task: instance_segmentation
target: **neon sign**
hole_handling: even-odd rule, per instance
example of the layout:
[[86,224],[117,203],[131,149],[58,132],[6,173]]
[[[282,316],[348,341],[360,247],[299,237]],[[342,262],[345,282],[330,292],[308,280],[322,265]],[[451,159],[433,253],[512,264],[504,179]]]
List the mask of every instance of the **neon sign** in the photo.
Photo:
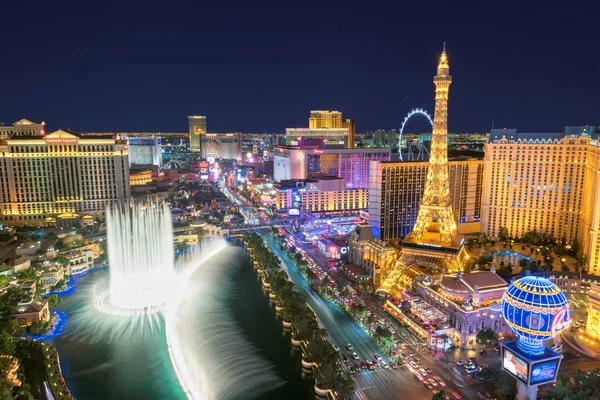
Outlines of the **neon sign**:
[[570,325],[570,313],[568,309],[562,309],[556,314],[554,319],[553,319],[551,328],[552,336],[556,336]]

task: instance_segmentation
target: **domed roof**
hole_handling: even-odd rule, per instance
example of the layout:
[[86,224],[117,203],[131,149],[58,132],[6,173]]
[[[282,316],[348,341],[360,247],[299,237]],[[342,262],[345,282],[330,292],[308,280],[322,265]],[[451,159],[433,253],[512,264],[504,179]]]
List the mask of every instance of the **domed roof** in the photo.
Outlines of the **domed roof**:
[[462,298],[466,300],[470,297],[470,290],[468,286],[461,280],[460,276],[444,276],[441,282],[440,286],[442,291],[450,296],[454,297],[458,297]]

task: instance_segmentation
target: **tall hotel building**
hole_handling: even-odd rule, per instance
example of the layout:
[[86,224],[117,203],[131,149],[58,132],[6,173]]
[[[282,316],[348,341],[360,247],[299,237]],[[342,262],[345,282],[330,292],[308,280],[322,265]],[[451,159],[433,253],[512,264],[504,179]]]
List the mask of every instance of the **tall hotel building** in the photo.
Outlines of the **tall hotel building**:
[[[416,221],[426,181],[428,162],[381,162],[371,161],[369,185],[369,222],[375,238],[386,241],[391,240],[397,240],[406,237],[412,230]],[[479,232],[481,227],[480,223],[484,172],[484,160],[469,158],[449,160],[449,183],[454,215],[457,220],[459,234]]]
[[482,231],[491,236],[498,236],[501,228],[506,228],[509,235],[519,237],[532,230],[565,240],[569,243],[579,242],[588,261],[589,273],[600,274],[600,151],[598,139],[599,127],[567,127],[564,133],[521,133],[514,129],[496,129],[491,132],[485,151],[485,183],[482,222]]
[[118,140],[111,136],[104,137],[98,136],[87,137],[65,130],[59,130],[44,136],[40,135],[34,136],[14,135],[0,141],[0,221],[7,225],[19,225],[68,224],[77,221],[80,217],[89,222],[96,218],[103,218],[106,206],[116,201],[126,201],[130,196],[128,155],[126,141]]
[[310,112],[309,128],[286,128],[285,144],[290,145],[294,145],[314,144],[319,142],[322,148],[354,148],[355,125],[355,121],[351,119],[343,119],[342,113],[338,111],[320,110],[314,110]]
[[347,188],[356,188],[367,189],[369,185],[369,170],[371,161],[389,161],[391,156],[391,150],[387,148],[321,149],[316,146],[311,147],[287,146],[275,146],[273,150],[274,158],[274,182],[279,182],[292,179],[301,180],[323,176],[335,176],[345,179]]
[[241,137],[241,133],[207,133],[206,116],[188,116],[189,131],[190,149],[200,151],[200,158],[205,159],[214,157],[216,159],[242,160]]
[[202,143],[201,137],[207,133],[206,116],[188,116],[189,132],[189,143],[190,149],[202,151],[201,145]]

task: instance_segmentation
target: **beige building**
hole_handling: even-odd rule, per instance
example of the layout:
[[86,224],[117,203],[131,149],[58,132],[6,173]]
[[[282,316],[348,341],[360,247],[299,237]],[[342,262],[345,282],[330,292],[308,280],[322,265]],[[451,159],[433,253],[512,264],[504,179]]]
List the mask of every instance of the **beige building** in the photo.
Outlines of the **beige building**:
[[564,133],[555,134],[547,133],[538,134],[520,133],[514,129],[492,130],[485,151],[485,183],[482,219],[482,231],[490,236],[499,236],[500,228],[506,228],[510,236],[519,237],[532,230],[549,235],[557,239],[563,239],[569,243],[579,242],[588,261],[589,273],[600,274],[600,149],[598,141],[598,127],[567,127]]
[[40,277],[40,282],[45,288],[49,288],[54,286],[58,282],[64,278],[65,272],[64,268],[61,264],[57,263],[46,263],[45,264],[34,268]]
[[[493,271],[478,271],[467,273],[444,274],[440,276],[416,280],[413,284],[413,290],[426,303],[441,311],[444,319],[441,325],[434,328],[449,336],[455,345],[465,347],[471,347],[475,345],[477,333],[482,330],[491,329],[499,335],[509,332],[502,316],[500,303],[508,284]],[[420,327],[428,330],[426,325]]]
[[44,127],[46,122],[37,123],[33,121],[25,119],[18,120],[12,125],[4,126],[0,121],[0,140],[5,139],[12,136],[38,136],[46,134],[45,133]]
[[15,309],[13,316],[20,326],[30,326],[34,321],[39,320],[45,322],[50,321],[50,313],[48,303],[45,299],[36,299],[30,301],[18,304]]
[[[369,223],[375,237],[382,240],[396,240],[406,237],[412,230],[416,221],[427,177],[428,161],[409,162],[397,161],[384,162],[372,161],[370,170],[369,189]],[[450,194],[452,199],[454,216],[457,221],[459,234],[466,234],[479,232],[481,228],[480,224],[484,171],[484,164],[483,160],[471,158],[460,158],[448,160]]]
[[326,176],[318,179],[311,179],[299,182],[295,181],[289,181],[274,185],[275,193],[275,204],[278,209],[286,209],[293,208],[294,192],[301,197],[301,210],[315,213],[326,212],[349,212],[368,208],[368,191],[365,189],[347,189],[345,179],[336,177],[330,177]]
[[309,129],[329,128],[327,129],[341,128],[343,127],[344,121],[342,117],[342,113],[338,111],[320,110],[310,110],[309,125]]
[[355,230],[350,234],[348,242],[349,248],[348,261],[362,267],[370,273],[373,284],[377,287],[381,284],[381,275],[388,272],[395,262],[399,254],[399,250],[380,240],[374,238],[369,224],[358,224]]
[[70,131],[59,130],[44,136],[13,136],[0,142],[0,194],[0,221],[9,226],[30,225],[57,224],[61,225],[73,223],[83,216],[88,215],[102,220],[107,205],[117,201],[126,201],[130,196],[130,188],[127,145],[125,141],[117,140],[113,137],[96,136],[86,137]]
[[600,340],[600,285],[596,284],[592,284],[589,293],[589,302],[587,322],[586,331],[587,336],[595,340]]
[[91,249],[85,249],[81,250],[75,250],[58,254],[64,257],[69,261],[69,265],[67,266],[66,273],[69,275],[77,275],[86,272],[94,267],[94,260],[93,253]]

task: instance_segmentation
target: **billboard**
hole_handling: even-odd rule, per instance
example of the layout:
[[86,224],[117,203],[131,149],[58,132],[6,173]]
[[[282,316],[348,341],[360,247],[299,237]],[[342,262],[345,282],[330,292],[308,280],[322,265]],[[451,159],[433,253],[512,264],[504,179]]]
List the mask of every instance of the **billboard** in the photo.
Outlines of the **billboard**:
[[555,379],[559,365],[560,359],[553,359],[553,360],[541,362],[533,365],[531,373],[530,385],[536,385],[548,382],[553,382]]
[[298,217],[300,216],[300,211],[302,208],[302,199],[298,188],[294,188],[293,190],[292,188],[292,201],[291,208],[288,209],[288,214],[289,216]]
[[529,371],[529,364],[522,358],[518,356],[514,353],[505,347],[503,347],[503,358],[502,363],[503,369],[507,371],[512,375],[523,382],[527,383]]
[[275,154],[274,159],[274,181],[279,182],[291,179],[291,165],[289,157],[285,154]]

